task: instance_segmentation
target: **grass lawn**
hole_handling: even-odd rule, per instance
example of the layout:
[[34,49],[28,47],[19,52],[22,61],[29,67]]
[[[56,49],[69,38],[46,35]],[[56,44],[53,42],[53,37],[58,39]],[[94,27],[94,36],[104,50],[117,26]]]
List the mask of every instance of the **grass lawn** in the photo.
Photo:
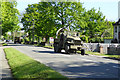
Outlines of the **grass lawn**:
[[68,80],[68,78],[62,75],[49,67],[44,65],[45,64],[41,64],[41,63],[36,61],[24,54],[13,48],[5,48],[4,50],[6,54],[6,57],[10,66],[12,71],[13,77],[19,79],[23,78],[30,79],[35,78],[35,80],[37,79],[38,80],[44,80],[48,79],[53,80]]
[[100,56],[104,56],[110,58],[119,59],[120,61],[120,55],[113,55],[103,54],[96,52],[94,52],[86,51],[86,54],[96,55]]

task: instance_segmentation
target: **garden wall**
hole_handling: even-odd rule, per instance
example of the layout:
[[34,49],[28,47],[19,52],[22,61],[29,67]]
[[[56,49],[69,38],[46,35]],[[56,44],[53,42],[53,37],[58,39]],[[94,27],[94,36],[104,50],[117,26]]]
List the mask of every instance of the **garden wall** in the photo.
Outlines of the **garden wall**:
[[100,52],[100,46],[102,49],[102,53],[105,54],[120,54],[120,44],[110,43],[84,43],[84,46],[87,51]]

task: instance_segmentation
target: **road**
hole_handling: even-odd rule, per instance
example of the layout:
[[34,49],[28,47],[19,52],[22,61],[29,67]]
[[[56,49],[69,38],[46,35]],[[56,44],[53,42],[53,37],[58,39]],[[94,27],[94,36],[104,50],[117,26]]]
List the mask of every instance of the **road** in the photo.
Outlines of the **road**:
[[16,44],[16,45],[11,44],[10,46],[15,48],[25,54],[33,58],[33,59],[38,61],[46,65],[51,67],[53,69],[66,76],[70,78],[118,78],[119,75],[117,74],[120,74],[119,69],[118,62],[117,60],[113,60],[104,58],[98,56],[86,55],[83,56],[79,54],[72,54],[72,55],[60,53],[54,53],[54,50],[52,49],[45,48],[41,47],[37,47],[24,45]]

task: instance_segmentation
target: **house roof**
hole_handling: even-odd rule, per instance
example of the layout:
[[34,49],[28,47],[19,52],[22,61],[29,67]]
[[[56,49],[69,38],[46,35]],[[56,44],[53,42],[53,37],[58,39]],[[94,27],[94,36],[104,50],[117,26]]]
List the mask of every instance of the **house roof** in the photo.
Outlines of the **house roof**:
[[112,24],[115,26],[116,25],[120,25],[120,18],[116,23]]

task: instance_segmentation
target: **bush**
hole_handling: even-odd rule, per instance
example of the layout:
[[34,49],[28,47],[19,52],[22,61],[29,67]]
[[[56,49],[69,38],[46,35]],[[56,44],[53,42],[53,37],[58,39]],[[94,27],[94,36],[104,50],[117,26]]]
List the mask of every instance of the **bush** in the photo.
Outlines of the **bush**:
[[113,37],[104,37],[104,39],[113,39]]
[[95,38],[91,38],[90,37],[89,42],[96,43],[103,43],[103,41],[104,43],[103,38],[99,37]]
[[85,37],[81,37],[81,40],[87,43],[88,43],[88,37],[86,35]]
[[21,43],[24,44],[24,39],[21,39]]
[[29,38],[26,37],[24,40],[25,45],[26,44],[29,44]]

